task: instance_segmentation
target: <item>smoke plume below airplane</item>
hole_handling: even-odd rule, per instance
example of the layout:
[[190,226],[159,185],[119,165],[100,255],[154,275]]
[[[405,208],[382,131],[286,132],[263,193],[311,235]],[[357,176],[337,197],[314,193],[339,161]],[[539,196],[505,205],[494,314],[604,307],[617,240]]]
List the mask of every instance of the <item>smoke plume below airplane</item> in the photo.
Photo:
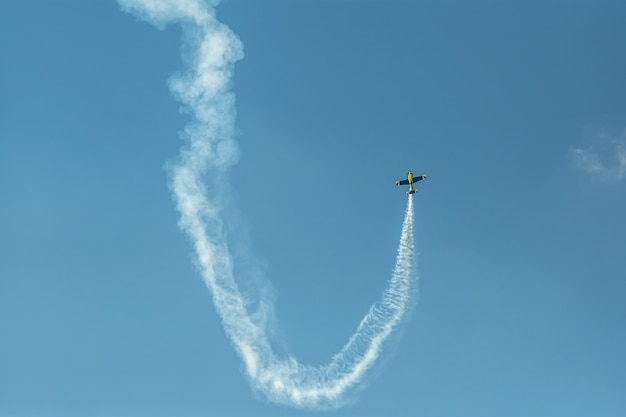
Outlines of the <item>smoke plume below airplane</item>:
[[233,138],[236,112],[234,95],[231,90],[234,63],[243,57],[243,46],[235,34],[227,27],[216,20],[214,8],[220,1],[186,0],[118,0],[121,8],[161,28],[170,23],[180,23],[183,29],[185,72],[170,79],[169,88],[192,118],[181,135],[185,141],[178,160],[169,169],[170,185],[177,209],[180,214],[179,226],[189,237],[195,250],[197,266],[212,296],[216,310],[221,318],[225,331],[243,362],[247,376],[253,389],[263,394],[272,402],[307,409],[334,408],[343,404],[349,393],[359,385],[380,356],[383,345],[410,307],[417,277],[414,272],[413,197],[409,196],[395,265],[390,279],[380,301],[373,304],[343,348],[326,364],[316,367],[299,363],[294,357],[280,357],[272,350],[265,322],[253,315],[234,278],[232,261],[221,216],[225,192],[221,185],[228,170],[238,159],[238,147]]

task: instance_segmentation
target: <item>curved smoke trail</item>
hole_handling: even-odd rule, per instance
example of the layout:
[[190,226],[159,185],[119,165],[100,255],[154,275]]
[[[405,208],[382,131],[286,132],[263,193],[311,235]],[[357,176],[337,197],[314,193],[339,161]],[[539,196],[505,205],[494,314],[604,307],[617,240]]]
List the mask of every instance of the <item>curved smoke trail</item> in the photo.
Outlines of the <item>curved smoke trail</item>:
[[212,295],[216,309],[222,320],[226,332],[243,362],[252,387],[266,395],[269,401],[304,408],[327,408],[342,405],[347,393],[357,385],[379,357],[383,343],[399,323],[410,306],[414,283],[413,254],[413,206],[412,195],[408,200],[395,267],[381,300],[371,307],[348,342],[326,365],[314,367],[298,363],[294,358],[280,358],[273,352],[263,323],[253,318],[233,276],[233,267],[220,215],[220,183],[228,168],[237,161],[238,149],[233,137],[235,115],[234,96],[231,90],[232,75],[235,62],[243,57],[242,44],[232,31],[216,20],[213,7],[220,1],[186,0],[117,0],[122,8],[160,27],[172,22],[181,22],[187,55],[183,56],[187,69],[185,73],[170,79],[170,89],[192,118],[182,135],[186,142],[177,164],[170,170],[170,184],[180,216],[179,225],[189,236],[196,252],[199,270]]

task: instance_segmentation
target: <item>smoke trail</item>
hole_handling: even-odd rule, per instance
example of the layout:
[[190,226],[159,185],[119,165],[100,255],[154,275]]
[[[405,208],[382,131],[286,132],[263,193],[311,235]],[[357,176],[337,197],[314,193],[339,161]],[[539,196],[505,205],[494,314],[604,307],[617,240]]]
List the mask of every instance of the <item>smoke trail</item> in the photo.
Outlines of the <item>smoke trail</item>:
[[237,161],[238,149],[233,137],[235,115],[234,96],[230,89],[234,63],[243,57],[242,44],[233,32],[216,20],[213,8],[220,1],[184,0],[118,0],[121,8],[162,27],[171,22],[180,22],[183,29],[186,72],[169,80],[170,89],[192,118],[182,135],[186,143],[176,164],[170,169],[170,185],[180,217],[179,225],[190,238],[196,252],[198,268],[210,292],[227,334],[245,366],[245,371],[253,388],[274,402],[302,408],[330,408],[340,406],[351,389],[355,388],[380,355],[383,344],[409,308],[414,286],[413,253],[413,199],[409,196],[395,267],[381,300],[372,306],[344,347],[325,365],[314,367],[298,363],[293,357],[281,358],[274,353],[268,339],[265,324],[254,318],[233,277],[233,267],[220,214],[224,193],[220,186],[227,169]]

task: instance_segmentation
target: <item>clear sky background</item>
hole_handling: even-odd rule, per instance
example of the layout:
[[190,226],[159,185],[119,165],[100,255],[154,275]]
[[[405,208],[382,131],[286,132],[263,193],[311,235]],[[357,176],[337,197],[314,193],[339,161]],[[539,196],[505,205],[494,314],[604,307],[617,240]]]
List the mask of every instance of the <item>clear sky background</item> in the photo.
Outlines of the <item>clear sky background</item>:
[[[278,348],[308,364],[324,364],[345,343],[373,301],[378,300],[393,266],[407,196],[392,184],[411,170],[430,174],[415,197],[419,270],[419,304],[350,405],[328,416],[624,416],[626,384],[626,2],[279,1],[228,0],[218,7],[218,17],[243,40],[246,57],[236,65],[235,84],[241,157],[230,176],[233,206],[228,222],[239,268],[261,271],[275,288]],[[121,11],[115,1],[0,1],[0,416],[291,416],[312,414],[259,401],[251,391],[193,262],[191,243],[179,229],[164,166],[178,154],[180,132],[188,120],[167,90],[166,79],[181,70],[179,26],[161,31]]]

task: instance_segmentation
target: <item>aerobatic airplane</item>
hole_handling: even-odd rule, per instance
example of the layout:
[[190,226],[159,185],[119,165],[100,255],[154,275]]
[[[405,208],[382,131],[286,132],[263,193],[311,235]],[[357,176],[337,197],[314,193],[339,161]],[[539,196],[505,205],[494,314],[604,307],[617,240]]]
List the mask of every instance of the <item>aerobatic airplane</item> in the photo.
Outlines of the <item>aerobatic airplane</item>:
[[425,173],[419,176],[413,176],[412,172],[409,171],[406,180],[396,181],[395,184],[396,186],[401,185],[409,185],[409,191],[406,192],[407,195],[414,194],[419,191],[415,188],[414,187],[414,183],[422,180],[428,177]]

